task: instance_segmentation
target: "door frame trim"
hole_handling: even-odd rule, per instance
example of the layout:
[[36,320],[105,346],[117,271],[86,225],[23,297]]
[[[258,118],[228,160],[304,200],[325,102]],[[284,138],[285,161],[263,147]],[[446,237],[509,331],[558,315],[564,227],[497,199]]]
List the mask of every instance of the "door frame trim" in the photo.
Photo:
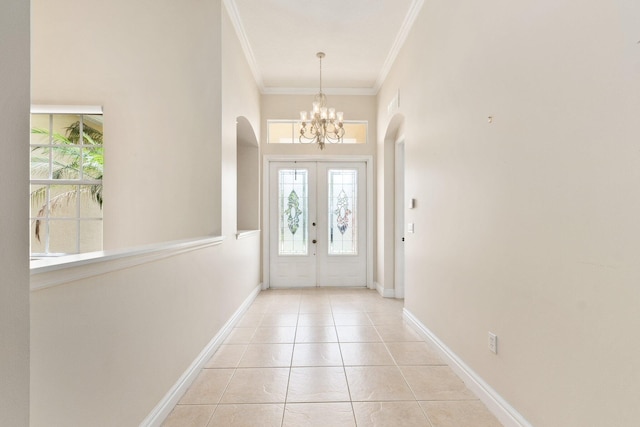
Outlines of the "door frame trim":
[[405,193],[405,169],[406,157],[404,134],[394,143],[394,200],[395,204],[394,215],[394,239],[395,243],[394,258],[394,284],[393,289],[395,298],[404,299],[404,294],[406,277],[404,239],[406,236],[405,230],[406,206],[408,199]]
[[373,156],[368,155],[263,155],[263,161],[262,210],[263,214],[262,223],[262,249],[263,290],[270,288],[270,251],[269,247],[270,231],[270,206],[269,193],[270,187],[269,177],[270,163],[275,162],[291,162],[296,161],[305,162],[364,162],[366,167],[367,189],[366,187],[367,204],[367,220],[366,235],[367,239],[366,276],[366,286],[370,289],[374,289],[373,278],[373,235],[374,227]]

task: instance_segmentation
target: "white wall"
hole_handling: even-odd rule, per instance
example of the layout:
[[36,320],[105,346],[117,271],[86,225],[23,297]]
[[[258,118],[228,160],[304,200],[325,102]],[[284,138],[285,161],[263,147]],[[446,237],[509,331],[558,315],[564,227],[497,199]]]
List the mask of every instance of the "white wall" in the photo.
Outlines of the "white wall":
[[[137,426],[150,413],[258,284],[258,270],[259,246],[257,237],[238,240],[230,238],[220,245],[172,255],[139,265],[111,269],[106,273],[67,282],[32,292],[32,364],[31,426]],[[33,277],[38,283],[55,279],[55,273],[43,273]],[[67,275],[82,274],[83,267],[66,269]],[[98,273],[103,266],[98,264]]]
[[32,10],[33,35],[32,100],[35,104],[76,104],[102,105],[104,110],[105,166],[104,189],[104,247],[110,249],[221,233],[220,167],[221,107],[221,49],[211,48],[221,44],[220,17],[220,1],[151,2],[62,0],[54,2],[34,0]]
[[[248,135],[243,134],[240,138],[247,138],[252,137],[255,143],[260,134],[260,94],[257,86],[254,81],[235,31],[227,13],[224,13],[222,23],[223,47],[222,76],[223,80],[222,89],[222,116],[223,132],[222,139],[223,143],[222,150],[224,160],[222,164],[223,182],[223,228],[225,233],[234,233],[238,230],[237,225],[238,214],[236,209],[237,193],[237,160],[238,127],[236,123],[239,117],[243,117],[242,122]],[[260,201],[256,200],[251,205],[257,210]],[[255,170],[259,171],[260,166],[256,161]],[[257,211],[253,215],[260,215]],[[253,194],[258,197],[257,193]]]
[[[407,211],[406,221],[415,223],[416,234],[406,236],[406,307],[535,426],[633,426],[640,420],[640,358],[640,325],[639,260],[640,252],[640,160],[638,114],[640,110],[640,52],[638,28],[640,5],[630,1],[576,3],[568,0],[543,0],[535,2],[427,0],[405,45],[379,95],[379,138],[383,138],[388,120],[385,107],[399,88],[402,101],[399,111],[406,116],[406,197],[416,197],[417,208]],[[487,351],[487,331],[498,333],[499,355]]]
[[[137,425],[148,415],[260,282],[260,234],[235,240],[235,178],[236,116],[244,116],[259,133],[259,93],[220,1],[204,2],[193,0],[178,3],[162,0],[147,4],[119,1],[109,2],[66,0],[54,4],[34,2],[33,100],[39,102],[105,105],[105,238],[110,249],[223,233],[226,237],[221,245],[180,253],[129,268],[112,270],[91,277],[75,276],[77,267],[52,272],[33,270],[38,283],[63,274],[69,278],[58,285],[32,291],[32,395],[31,410],[32,426],[88,426]],[[68,72],[47,66],[69,52],[83,47],[79,70]],[[70,36],[79,32],[83,34],[80,42]]]
[[21,427],[29,425],[29,324],[28,227],[28,160],[29,116],[29,45],[30,41],[29,0],[8,0],[0,3],[0,59],[0,110],[0,145],[3,151],[0,161],[0,267],[2,271],[0,290],[0,425]]

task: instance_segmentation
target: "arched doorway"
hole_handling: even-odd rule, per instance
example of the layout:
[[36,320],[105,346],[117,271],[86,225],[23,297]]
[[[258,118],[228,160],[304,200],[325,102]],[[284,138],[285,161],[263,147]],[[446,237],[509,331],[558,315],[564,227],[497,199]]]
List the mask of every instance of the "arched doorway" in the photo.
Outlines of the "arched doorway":
[[384,273],[383,278],[384,282],[382,295],[390,297],[404,298],[404,239],[405,235],[404,212],[407,205],[404,190],[405,117],[401,114],[396,114],[390,120],[385,133],[384,142],[384,202],[383,215],[384,231],[382,236]]

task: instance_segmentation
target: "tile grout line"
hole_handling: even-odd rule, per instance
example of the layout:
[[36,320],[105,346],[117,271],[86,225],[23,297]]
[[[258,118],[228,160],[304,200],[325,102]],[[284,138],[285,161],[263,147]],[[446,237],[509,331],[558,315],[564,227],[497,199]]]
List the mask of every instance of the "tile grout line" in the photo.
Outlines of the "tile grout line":
[[211,421],[214,417],[220,405],[220,403],[223,397],[227,390],[229,385],[234,377],[237,371],[237,368],[234,368],[234,372],[233,373],[229,379],[215,406],[214,410],[209,419],[206,425],[208,426]]
[[298,303],[298,308],[296,320],[296,324],[293,339],[293,345],[291,357],[289,367],[289,373],[287,381],[287,386],[285,391],[283,407],[283,412],[281,422],[281,427],[285,426],[284,425],[284,419],[286,415],[288,397],[289,389],[290,384],[293,365],[293,358],[295,351],[296,341],[298,330],[299,319],[300,311],[300,300]]
[[210,424],[214,417],[227,390],[232,380],[235,376],[240,362],[242,358],[248,349],[248,344],[246,346],[240,358],[239,358],[235,368],[233,368],[233,374],[229,378],[216,404],[213,412],[209,418],[206,425],[207,426]]
[[[288,405],[301,402],[289,402],[289,396],[292,374],[294,357],[299,344],[309,344],[324,343],[323,338],[318,341],[312,340],[309,342],[296,342],[299,336],[303,338],[299,329],[303,324],[301,317],[303,314],[310,318],[318,318],[315,320],[310,320],[306,326],[322,326],[329,320],[320,319],[330,313],[334,332],[336,336],[336,344],[338,348],[340,359],[348,392],[349,400],[352,411],[353,422],[358,425],[354,404],[361,401],[354,402],[346,372],[346,368],[352,365],[347,366],[345,362],[342,344],[353,342],[349,341],[342,342],[339,337],[336,316],[352,312],[334,311],[334,305],[336,304],[341,307],[341,295],[323,292],[321,296],[328,297],[330,311],[328,313],[324,311],[319,312],[314,310],[320,304],[324,307],[325,299],[321,298],[316,300],[312,299],[307,302],[305,313],[302,313],[302,303],[304,294],[298,294],[297,303],[297,312],[288,311],[295,302],[288,299],[281,305],[277,303],[279,298],[268,299],[262,303],[267,305],[261,310],[264,310],[261,317],[248,342],[242,352],[238,352],[239,356],[232,373],[225,385],[220,397],[214,407],[213,411],[207,420],[206,426],[212,423],[221,406],[227,405],[221,402],[231,383],[236,376],[239,369],[241,369],[240,365],[247,354],[251,345],[263,344],[267,345],[269,343],[254,343],[258,328],[265,327],[262,323],[268,316],[274,317],[275,315],[290,313],[296,315],[295,325],[294,330],[292,348],[288,366],[289,370],[283,403],[281,422],[281,427],[283,427],[286,414],[286,410]],[[395,343],[416,342],[425,343],[423,339],[416,341],[405,341],[405,336],[401,334],[397,335],[388,333],[398,329],[398,325],[387,322],[387,319],[376,317],[381,324],[376,326],[373,319],[377,313],[384,315],[386,311],[388,315],[395,314],[395,310],[387,310],[386,306],[373,304],[373,301],[366,300],[362,302],[356,299],[353,303],[364,305],[364,310],[361,306],[359,311],[353,313],[362,313],[376,332],[378,338],[383,345],[387,353],[391,359],[392,364],[374,365],[353,365],[354,366],[370,367],[383,366],[394,366],[399,370],[405,384],[411,392],[414,400],[401,400],[405,402],[413,402],[419,405],[420,410],[429,426],[433,427],[433,423],[426,410],[418,399],[416,393],[407,380],[407,377],[403,371],[403,367],[442,366],[448,366],[445,364],[429,365],[421,365],[426,360],[422,357],[415,359],[406,360],[413,363],[400,365],[398,360],[390,350],[390,346]],[[479,399],[448,399],[444,400],[436,399],[427,399],[426,402],[444,402],[476,401]],[[344,401],[315,401],[305,402],[311,404],[328,403],[339,403]],[[318,361],[314,359],[314,363],[309,363],[311,368],[325,367]],[[385,340],[379,329],[385,329],[386,334],[391,340]],[[257,404],[251,402],[235,403],[234,405],[240,406]],[[400,402],[392,399],[390,400],[378,400],[375,402]],[[227,369],[220,367],[204,368],[205,369]],[[279,307],[287,313],[281,313],[277,311]],[[364,344],[371,341],[353,341],[355,343],[360,342]],[[185,406],[198,405],[200,404],[181,404]],[[277,327],[280,325],[272,325],[268,327]],[[272,337],[271,342],[278,340]],[[353,321],[356,323],[362,323],[357,321]],[[367,361],[361,361],[362,364]],[[353,325],[357,327],[361,325]],[[244,343],[236,343],[241,345]]]
[[[414,398],[413,402],[415,402],[419,407],[429,425],[433,427],[432,423],[417,400],[417,399],[413,390],[408,383],[402,371],[395,358],[388,348],[387,343],[379,332],[377,326],[369,314],[370,312],[364,311],[365,314],[371,323],[379,337],[386,350],[390,357],[393,362],[393,365],[362,365],[362,367],[371,366],[371,367],[384,366],[395,366],[400,373],[405,383],[411,392]],[[380,403],[385,402],[399,402],[395,400],[381,400],[376,402]],[[353,406],[353,400],[351,400],[352,408],[355,417],[355,410]],[[345,366],[345,376],[346,374],[346,364]],[[339,351],[342,351],[341,346]],[[357,420],[356,422],[356,427],[357,427]],[[344,359],[343,364],[344,366]],[[347,383],[348,386],[348,380]]]
[[[389,349],[387,341],[383,340],[384,346],[391,356],[394,363],[401,375],[405,383],[411,392],[414,398],[414,400],[420,409],[421,412],[425,418],[429,426],[433,427],[431,420],[423,407],[419,402],[415,393],[415,392],[408,382],[401,368],[396,359],[393,355]],[[372,322],[373,324],[373,321],[368,314],[367,314]],[[376,330],[377,332],[377,327]],[[382,335],[381,338],[382,340]]]
[[355,427],[357,427],[358,424],[353,403],[353,397],[352,397],[348,379],[346,372],[346,368],[344,358],[342,351],[341,341],[339,336],[335,319],[333,307],[331,303],[330,304],[331,310],[331,314],[336,335],[336,339],[338,344],[338,349],[340,353],[340,357],[342,362],[342,367],[346,385],[347,385],[347,389],[349,396],[349,401],[351,408]]

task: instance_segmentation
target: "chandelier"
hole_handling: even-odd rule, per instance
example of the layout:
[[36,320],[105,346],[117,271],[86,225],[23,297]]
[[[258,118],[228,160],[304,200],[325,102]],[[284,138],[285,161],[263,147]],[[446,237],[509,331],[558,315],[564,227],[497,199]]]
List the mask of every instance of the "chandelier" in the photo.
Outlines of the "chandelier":
[[319,58],[320,64],[320,80],[319,93],[315,95],[311,112],[301,111],[300,114],[301,126],[299,140],[302,143],[317,143],[320,149],[324,149],[325,143],[342,143],[344,134],[343,119],[343,112],[336,112],[335,108],[327,108],[326,97],[322,90],[322,60],[325,56],[324,52],[319,52],[315,55]]

